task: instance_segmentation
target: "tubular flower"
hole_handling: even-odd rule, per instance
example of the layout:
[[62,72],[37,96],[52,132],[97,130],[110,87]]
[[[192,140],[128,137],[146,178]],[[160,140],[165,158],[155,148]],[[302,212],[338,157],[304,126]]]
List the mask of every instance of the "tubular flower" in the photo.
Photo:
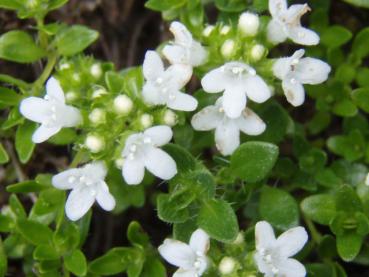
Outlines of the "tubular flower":
[[35,143],[40,143],[45,141],[60,131],[64,127],[73,127],[78,125],[82,120],[82,118],[79,110],[71,106],[65,104],[65,99],[63,91],[59,83],[55,78],[51,77],[46,84],[46,94],[44,98],[34,97],[30,97],[23,100],[20,105],[20,113],[26,118],[30,120],[41,124],[39,128],[34,133],[31,140]]
[[286,0],[269,0],[269,10],[272,16],[272,20],[270,21],[267,27],[267,36],[270,41],[275,44],[280,43],[284,41],[289,38],[294,42],[298,44],[305,45],[314,45],[318,44],[320,39],[317,33],[309,29],[302,27],[300,22],[301,18],[306,12],[310,11],[309,5],[305,4],[301,4],[291,5],[288,9]]
[[305,52],[302,48],[294,53],[291,57],[277,59],[273,66],[273,74],[282,81],[283,90],[288,102],[295,106],[303,104],[305,97],[303,84],[309,84],[314,85],[326,81],[331,70],[331,67],[326,63],[318,59],[306,57],[307,58],[302,58]]
[[207,106],[192,117],[191,124],[195,130],[204,131],[215,129],[215,140],[217,149],[224,155],[229,155],[233,153],[236,148],[240,145],[240,131],[249,135],[258,135],[265,131],[266,125],[251,109],[245,108],[238,118],[231,118],[226,115],[222,106],[222,97],[217,100],[216,105]]
[[226,115],[231,118],[239,118],[246,105],[247,97],[255,102],[260,103],[264,102],[271,96],[271,92],[269,88],[262,78],[256,74],[256,72],[253,68],[246,64],[241,62],[228,62],[222,66],[212,70],[209,72],[202,78],[201,83],[204,90],[209,93],[218,93],[224,91],[222,104]]

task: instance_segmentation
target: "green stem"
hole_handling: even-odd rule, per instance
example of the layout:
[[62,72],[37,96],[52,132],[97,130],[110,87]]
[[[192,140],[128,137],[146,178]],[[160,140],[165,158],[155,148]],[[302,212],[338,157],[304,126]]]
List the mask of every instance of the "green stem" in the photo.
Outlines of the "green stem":
[[303,218],[310,232],[311,236],[313,240],[316,244],[319,244],[322,238],[322,236],[316,228],[313,222],[305,216],[303,216]]
[[0,74],[0,81],[3,81],[1,82],[12,84],[18,87],[19,88],[26,90],[27,89],[32,85],[22,80],[18,79],[6,74]]
[[70,273],[66,267],[67,266],[63,265],[63,276],[66,277],[70,277]]
[[34,89],[33,87],[33,91],[39,91],[42,86],[49,77],[53,70],[57,60],[57,54],[53,53],[54,54],[50,54],[48,58],[48,61],[42,73],[38,79],[33,83]]
[[84,154],[82,150],[79,150],[74,157],[69,167],[70,168],[72,168],[77,167],[77,166],[81,161],[83,157],[83,153]]

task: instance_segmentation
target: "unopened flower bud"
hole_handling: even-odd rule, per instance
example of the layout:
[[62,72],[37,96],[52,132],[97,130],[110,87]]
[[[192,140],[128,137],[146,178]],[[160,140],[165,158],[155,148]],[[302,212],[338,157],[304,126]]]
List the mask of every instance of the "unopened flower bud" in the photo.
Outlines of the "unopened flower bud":
[[259,27],[260,24],[259,17],[258,15],[248,12],[243,12],[239,18],[238,27],[242,34],[243,34],[246,36],[254,36],[257,34]]
[[220,30],[220,34],[222,35],[226,35],[230,32],[231,28],[229,25],[227,25],[223,26]]
[[90,69],[90,73],[93,77],[97,79],[101,77],[103,72],[102,71],[101,65],[97,63],[95,64],[93,64]]
[[369,186],[369,173],[368,173],[365,180],[365,185],[368,186]]
[[228,58],[229,58],[234,54],[235,50],[235,44],[234,40],[230,39],[229,39],[225,41],[221,47],[221,53],[223,57]]
[[75,72],[72,76],[73,80],[77,82],[80,82],[81,78],[80,79],[80,74],[76,73]]
[[91,135],[86,136],[85,145],[92,153],[97,153],[104,149],[105,145],[105,143],[103,139],[98,136],[89,134]]
[[107,94],[107,91],[103,88],[99,88],[95,90],[94,91],[92,95],[92,98],[98,98],[105,94]]
[[236,238],[232,243],[238,245],[238,244],[242,244],[244,241],[244,237],[242,233],[240,232],[239,232]]
[[66,62],[65,62],[61,64],[60,63],[59,70],[66,70],[70,68],[71,67],[70,63]]
[[260,44],[256,44],[256,45],[252,47],[251,52],[251,57],[253,61],[258,61],[264,56],[265,52],[265,48],[264,46]]
[[145,129],[151,126],[152,126],[153,122],[153,116],[149,114],[142,114],[140,118],[140,122],[141,126]]
[[72,102],[77,99],[77,95],[74,91],[70,91],[66,93],[65,96],[67,102]]
[[212,25],[208,25],[203,31],[202,33],[204,37],[209,37],[212,32],[213,31],[215,27]]
[[133,107],[133,103],[131,99],[128,96],[124,95],[118,95],[114,100],[114,109],[117,114],[124,115],[130,113]]
[[92,123],[97,125],[98,124],[103,123],[105,120],[105,114],[104,110],[103,110],[99,108],[94,108],[89,115],[89,119]]
[[233,258],[229,257],[224,257],[219,264],[218,268],[221,274],[225,275],[228,274],[232,273],[234,271],[236,264],[235,260]]
[[173,126],[177,123],[177,115],[171,110],[166,110],[163,116],[163,120],[164,124],[172,127]]
[[118,169],[122,169],[124,163],[124,159],[122,158],[117,159],[115,161],[115,165]]

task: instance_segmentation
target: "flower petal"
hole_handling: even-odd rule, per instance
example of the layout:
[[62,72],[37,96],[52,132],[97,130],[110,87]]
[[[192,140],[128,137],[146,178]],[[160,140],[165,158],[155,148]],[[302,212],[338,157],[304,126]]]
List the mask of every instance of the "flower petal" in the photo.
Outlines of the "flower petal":
[[287,58],[280,58],[275,61],[273,65],[273,73],[278,79],[282,80],[290,73],[291,69],[291,58],[289,57],[285,57]]
[[228,86],[224,92],[223,96],[223,100],[222,102],[224,110],[227,116],[231,118],[238,118],[241,114],[246,105],[246,101],[247,101],[245,92],[246,88],[241,86],[237,86],[236,85],[232,86]]
[[318,44],[320,40],[319,35],[315,32],[309,29],[305,28],[301,26],[296,26],[298,27],[290,28],[288,30],[288,37],[294,42],[303,45],[316,45]]
[[46,85],[46,91],[47,95],[51,100],[55,100],[61,103],[65,103],[65,99],[63,90],[62,89],[58,80],[53,77],[50,77],[47,82]]
[[190,47],[192,43],[192,37],[191,33],[187,30],[186,26],[181,23],[177,21],[175,21],[171,23],[170,28],[169,28],[172,33],[173,34],[175,39],[175,43],[181,45],[185,46]]
[[285,0],[269,0],[269,12],[270,12],[272,16],[277,16],[282,12],[286,11],[287,9],[287,1]]
[[210,246],[210,244],[209,237],[207,233],[201,229],[196,229],[191,236],[189,244],[192,249],[193,249],[195,253],[199,252],[203,254],[205,254],[208,250]]
[[173,275],[172,277],[193,277],[198,276],[196,269],[178,269]]
[[266,124],[264,123],[260,117],[251,110],[247,108],[242,112],[243,113],[241,117],[237,119],[237,123],[240,130],[244,133],[250,135],[258,135],[264,132],[266,128]]
[[41,124],[32,135],[32,141],[35,143],[41,143],[47,140],[51,137],[57,133],[61,130],[61,127],[47,127],[46,125],[42,124]]
[[329,74],[331,70],[331,67],[326,63],[318,59],[312,58],[305,58],[301,59],[296,67],[295,75],[300,82],[304,84],[312,84],[312,85],[321,83],[327,80]]
[[142,95],[145,103],[151,105],[161,105],[165,104],[165,101],[163,97],[158,88],[159,87],[154,86],[152,82],[149,81],[145,83],[142,90]]
[[256,223],[255,228],[255,237],[256,249],[259,250],[274,246],[274,245],[276,241],[273,229],[272,227],[268,222],[264,221],[260,221]]
[[23,116],[32,121],[36,122],[41,123],[47,118],[48,118],[50,111],[50,104],[45,100],[41,98],[35,97],[28,97],[30,98],[25,98],[20,104],[20,112]]
[[247,78],[245,82],[246,91],[248,98],[257,103],[262,103],[269,99],[271,96],[271,92],[268,86],[262,78],[256,75],[251,77]]
[[107,174],[107,169],[103,161],[96,161],[85,165],[82,169],[84,175],[88,176],[92,179],[97,180],[104,180]]
[[166,239],[163,244],[158,247],[158,250],[161,256],[169,263],[175,266],[179,267],[183,269],[192,269],[196,258],[195,254],[189,245],[179,241],[171,239]]
[[74,222],[84,216],[91,207],[93,204],[95,199],[95,195],[92,190],[84,188],[83,189],[78,188],[74,189],[73,189],[69,195],[65,205],[65,209],[67,217]]
[[74,127],[78,125],[82,122],[82,117],[80,112],[78,109],[71,106],[64,106],[62,112],[63,113],[58,116],[61,116],[60,124],[64,127]]
[[209,72],[202,78],[201,83],[202,86],[205,91],[209,93],[216,93],[220,92],[224,90],[226,85],[229,81],[226,77],[221,66],[218,68],[214,69]]
[[208,55],[208,53],[205,49],[199,42],[193,40],[191,48],[190,63],[193,66],[199,66],[205,63],[207,59]]
[[194,111],[197,107],[198,103],[196,99],[192,96],[178,91],[178,92],[172,95],[172,100],[170,95],[169,98],[167,102],[167,106],[172,109],[174,110],[185,111]]
[[277,44],[282,42],[286,40],[287,38],[287,36],[282,25],[276,20],[273,19],[268,23],[267,28],[267,36],[268,40],[274,44]]
[[136,185],[141,183],[144,177],[145,171],[144,165],[144,161],[142,159],[138,158],[134,159],[126,158],[123,164],[122,170],[122,174],[125,181],[128,185]]
[[223,113],[219,112],[219,107],[215,106],[216,105],[212,105],[204,108],[193,116],[191,120],[192,127],[196,130],[201,131],[208,131],[216,128],[222,119],[224,115]]
[[303,86],[300,82],[295,79],[287,78],[282,81],[282,86],[286,97],[288,102],[294,106],[298,106],[302,105],[305,99],[305,94]]
[[71,189],[75,187],[75,182],[80,175],[81,170],[76,168],[72,168],[74,169],[69,169],[64,171],[57,174],[52,177],[52,185],[57,188],[62,190]]
[[150,137],[154,146],[161,146],[166,144],[169,143],[172,138],[173,134],[172,129],[168,126],[163,125],[159,125],[147,129],[144,131],[144,135]]
[[116,203],[114,197],[110,194],[109,189],[106,183],[105,182],[101,182],[101,183],[96,196],[96,199],[98,203],[101,207],[102,208],[107,211],[110,211],[114,209]]
[[155,147],[150,147],[145,154],[145,160],[144,158],[145,167],[154,175],[164,180],[168,180],[174,177],[177,173],[177,169],[176,164],[172,157],[167,154],[167,153],[160,149]]
[[143,71],[144,77],[148,80],[155,81],[158,77],[159,79],[160,75],[164,73],[164,65],[160,57],[156,51],[147,51],[143,62]]
[[178,90],[182,88],[188,83],[192,76],[192,67],[188,65],[182,64],[176,64],[169,66],[165,72],[165,74],[166,80],[170,80],[172,90],[173,89],[178,89]]
[[281,264],[278,265],[279,273],[278,275],[280,276],[291,277],[305,277],[306,275],[306,270],[303,264],[302,264],[298,261],[294,259],[286,259],[288,260],[284,260]]
[[290,257],[294,255],[300,251],[308,240],[308,235],[304,227],[296,227],[288,230],[281,234],[277,239],[277,246],[280,250],[280,254],[285,257]]
[[166,58],[171,64],[188,64],[188,57],[186,49],[184,47],[177,45],[165,45],[162,51],[163,54]]
[[229,155],[233,153],[235,149],[239,146],[240,143],[239,132],[238,126],[231,120],[227,120],[223,122],[216,128],[215,135],[215,140],[217,149],[224,155]]

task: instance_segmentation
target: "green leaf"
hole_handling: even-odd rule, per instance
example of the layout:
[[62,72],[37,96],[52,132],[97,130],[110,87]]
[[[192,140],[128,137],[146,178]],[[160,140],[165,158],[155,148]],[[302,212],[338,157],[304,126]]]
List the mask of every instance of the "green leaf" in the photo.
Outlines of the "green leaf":
[[0,87],[0,104],[4,104],[6,106],[17,106],[19,103],[21,99],[21,96],[13,90],[4,87]]
[[265,178],[269,173],[273,167],[276,162],[278,155],[279,151],[277,146],[273,144],[262,142],[246,142],[239,147],[233,154],[231,157],[231,161],[230,166],[235,175],[240,178],[248,182],[256,182],[261,180]]
[[66,4],[69,0],[49,0],[48,7],[48,9],[49,11],[60,8],[61,7]]
[[367,113],[369,113],[369,88],[357,88],[359,89],[355,89],[352,93],[352,97],[355,104],[360,108]]
[[169,10],[176,9],[184,5],[187,1],[188,0],[149,0],[145,3],[145,7],[156,11],[165,11]]
[[359,130],[354,130],[347,136],[340,135],[338,136],[334,136],[330,137],[327,141],[327,145],[330,151],[338,155],[344,156],[346,160],[350,161],[354,161],[359,159],[363,157],[365,152],[365,140],[363,136]]
[[35,192],[39,192],[45,189],[49,188],[49,186],[45,186],[44,184],[40,184],[35,181],[26,181],[22,182],[10,185],[6,187],[6,190],[11,193],[24,193]]
[[48,227],[38,222],[26,219],[18,219],[17,222],[17,228],[20,234],[27,240],[31,243],[35,245],[48,244],[50,244],[52,240],[52,234],[53,236],[52,230]]
[[223,242],[230,242],[234,241],[237,236],[239,229],[237,218],[235,213],[230,204],[220,199],[208,199],[203,202],[199,212],[197,220],[198,226],[208,233],[210,237]]
[[349,213],[354,213],[358,211],[362,211],[362,205],[361,201],[353,188],[347,185],[342,185],[337,191],[335,195],[336,207],[338,211],[341,211]]
[[367,47],[369,43],[369,27],[362,29],[356,36],[354,40],[352,48],[352,52],[360,59],[364,58],[365,57],[369,54],[369,48]]
[[0,275],[1,277],[6,276],[7,270],[7,259],[6,254],[4,250],[2,241],[0,236]]
[[343,260],[347,262],[351,261],[357,256],[360,251],[363,240],[362,236],[358,235],[354,233],[345,233],[345,234],[338,236],[337,237],[337,249],[338,253]]
[[320,224],[325,225],[329,225],[335,216],[336,212],[336,205],[335,201],[334,196],[326,194],[321,194],[317,195],[313,195],[306,198],[301,202],[301,208],[305,215],[314,221]]
[[351,117],[356,115],[358,111],[357,107],[356,106],[351,100],[347,99],[343,99],[339,101],[335,103],[335,104],[333,107],[333,111],[336,115],[344,117]]
[[118,73],[113,71],[110,71],[105,73],[105,81],[109,90],[110,91],[115,94],[120,93],[123,91],[124,79],[122,75]]
[[137,221],[132,221],[129,225],[127,231],[127,237],[130,242],[134,245],[136,244],[144,247],[148,245],[149,241],[149,237],[148,236],[144,231],[140,225]]
[[142,67],[132,67],[134,68],[129,68],[122,71],[121,72],[121,73],[124,78],[124,80],[123,89],[126,94],[133,99],[139,98],[140,100],[141,96],[141,91],[144,84],[144,80],[142,71]]
[[0,214],[0,232],[11,232],[14,227],[14,222],[13,218],[9,215]]
[[8,9],[12,10],[16,10],[21,8],[22,6],[21,1],[17,0],[0,0],[0,8]]
[[9,204],[12,211],[16,216],[18,218],[26,218],[26,213],[24,208],[22,204],[19,200],[17,196],[14,194],[12,194],[9,199]]
[[32,141],[32,136],[36,128],[36,124],[29,121],[26,121],[26,122],[18,127],[16,132],[15,141],[15,147],[20,160],[23,163],[27,163],[31,157],[34,149],[35,145]]
[[312,174],[323,168],[327,160],[327,156],[325,152],[317,148],[313,148],[303,155],[299,157],[299,165],[301,170]]
[[63,56],[71,56],[80,53],[95,41],[96,41],[99,35],[97,31],[93,30],[81,25],[74,25],[74,26],[66,28],[56,35],[55,43],[59,54]]
[[59,253],[63,253],[64,254],[78,247],[79,246],[80,238],[80,232],[77,225],[76,224],[69,221],[66,221],[57,229],[53,236],[53,241]]
[[76,131],[70,128],[63,128],[62,130],[55,135],[51,137],[48,141],[49,142],[56,145],[65,145],[72,144],[77,139],[77,135]]
[[184,148],[178,145],[174,144],[168,144],[163,147],[163,148],[175,161],[177,165],[177,168],[179,172],[184,172],[194,170],[196,167],[196,159]]
[[233,1],[225,0],[214,0],[215,4],[218,9],[225,12],[240,12],[245,10],[247,6],[247,2],[243,0],[231,0]]
[[321,40],[322,44],[326,46],[328,48],[336,48],[341,46],[348,42],[352,37],[352,33],[348,29],[338,25],[327,27],[321,35]]
[[31,36],[27,33],[23,31],[19,31],[15,30],[16,31],[11,31],[4,34],[0,37],[0,58],[11,61],[21,63],[31,63],[36,61],[40,59],[46,55],[46,52],[42,48],[38,47]]
[[184,222],[189,218],[189,214],[188,209],[184,208],[178,208],[175,201],[171,201],[170,196],[171,195],[164,194],[160,194],[157,198],[157,203],[158,217],[162,220],[169,223],[179,223]]
[[162,263],[161,263],[159,259],[150,257],[151,258],[146,259],[145,263],[144,264],[143,270],[140,276],[143,277],[166,277],[167,275],[166,270]]
[[59,259],[59,255],[55,248],[53,246],[44,244],[41,244],[36,247],[33,253],[33,258],[36,260],[54,260]]
[[4,164],[8,162],[9,161],[9,157],[6,151],[1,143],[0,144],[0,164]]
[[298,205],[295,199],[287,192],[283,190],[277,188],[273,188],[265,186],[261,192],[259,207],[259,211],[262,218],[272,224],[273,226],[282,230],[286,230],[291,228],[297,226],[299,222],[299,212]]
[[350,4],[360,7],[369,8],[369,1],[367,0],[342,0]]
[[64,264],[67,269],[71,272],[77,276],[82,276],[86,275],[87,271],[87,264],[86,259],[84,255],[79,249],[75,249],[69,254],[65,256],[64,257]]
[[110,250],[102,256],[92,261],[89,265],[89,272],[99,275],[112,275],[120,273],[127,269],[131,261],[135,258],[137,254],[137,250],[130,248],[122,247],[118,247]]

